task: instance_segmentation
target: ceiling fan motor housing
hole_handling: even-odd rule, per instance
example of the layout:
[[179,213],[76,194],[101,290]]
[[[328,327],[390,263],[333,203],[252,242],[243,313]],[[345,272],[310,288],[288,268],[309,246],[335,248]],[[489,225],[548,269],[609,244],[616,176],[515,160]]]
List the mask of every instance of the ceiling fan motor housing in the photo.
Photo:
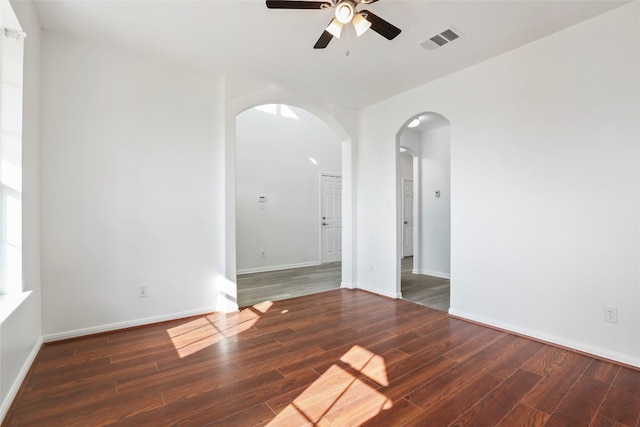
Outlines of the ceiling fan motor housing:
[[348,0],[343,0],[336,5],[335,12],[335,16],[338,21],[343,24],[346,24],[352,21],[355,13],[355,5],[352,1]]

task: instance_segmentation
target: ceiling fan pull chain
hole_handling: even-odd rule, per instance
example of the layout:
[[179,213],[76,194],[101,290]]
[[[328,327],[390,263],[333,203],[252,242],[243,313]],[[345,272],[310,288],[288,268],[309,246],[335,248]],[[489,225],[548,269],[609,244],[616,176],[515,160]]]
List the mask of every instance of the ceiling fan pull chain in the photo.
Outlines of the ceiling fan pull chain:
[[346,31],[347,35],[346,40],[347,48],[344,55],[348,57],[350,54],[351,33],[351,31]]

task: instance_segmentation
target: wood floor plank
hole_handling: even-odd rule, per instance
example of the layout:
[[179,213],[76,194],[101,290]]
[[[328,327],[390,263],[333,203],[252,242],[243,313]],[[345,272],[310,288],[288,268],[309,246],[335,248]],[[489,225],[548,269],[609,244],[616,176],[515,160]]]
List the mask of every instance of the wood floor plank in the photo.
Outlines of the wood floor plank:
[[404,375],[394,379],[388,386],[379,389],[391,402],[395,402],[408,396],[444,373],[448,371],[456,365],[454,361],[443,357],[439,357],[409,372]]
[[514,342],[515,348],[512,352],[507,354],[502,358],[496,361],[485,369],[485,371],[499,378],[504,379],[509,377],[536,354],[544,348],[544,344],[537,342],[521,338]]
[[491,426],[495,425],[507,415],[518,402],[542,377],[526,371],[518,370],[503,382],[500,386],[489,393],[453,423],[451,427],[472,426]]
[[581,376],[568,393],[557,409],[551,416],[546,425],[550,427],[559,427],[571,425],[589,425],[601,404],[609,388],[608,384],[599,381],[587,376]]
[[455,334],[452,335],[447,329],[438,329],[434,334],[423,336],[409,343],[401,345],[399,349],[405,353],[413,355],[427,351],[427,350],[436,357],[442,355],[464,343],[468,340]]
[[232,314],[214,313],[44,345],[2,426],[61,426],[270,425],[311,424],[318,426],[464,425],[539,426],[546,424],[640,427],[640,372],[451,317],[440,311],[406,301],[385,298],[363,291],[341,289],[282,301],[264,302]]
[[633,370],[629,368],[625,367],[621,367],[615,379],[614,378],[613,386],[622,389],[628,390],[636,393],[640,393],[640,370]]
[[[433,341],[429,344],[424,344],[424,348],[420,351],[414,353],[397,365],[389,368],[387,372],[389,377],[394,381],[398,378],[402,377],[408,373],[424,366],[428,363],[437,359],[443,359],[442,355],[452,348],[460,344],[465,340],[456,336],[450,336],[448,337],[443,337],[436,341]],[[451,366],[458,364],[450,359],[445,359],[452,362]],[[403,346],[398,349],[402,351]]]
[[[92,398],[88,396],[80,396],[72,401],[68,401],[60,406],[52,406],[61,402],[48,403],[48,411],[41,408],[37,411],[31,411],[19,412],[21,421],[25,425],[66,425],[71,426],[104,425],[142,414],[165,405],[160,393],[125,394],[121,393],[116,393],[98,398]],[[64,420],[64,422],[54,422],[53,419]],[[109,405],[105,405],[105,401],[109,401]],[[101,420],[98,424],[95,420]]]
[[196,389],[207,390],[217,384],[224,384],[232,378],[236,380],[249,378],[253,375],[263,372],[262,370],[250,370],[242,369],[232,361],[227,361],[223,364],[218,364],[213,368],[205,364],[196,365],[183,368],[179,368],[160,370],[144,375],[134,375],[117,380],[118,391],[125,392],[136,390],[160,391],[166,393],[179,394],[182,389],[186,388],[191,392]]
[[407,400],[424,409],[431,406],[441,399],[460,387],[465,383],[469,381],[475,376],[479,374],[479,369],[475,366],[471,364],[457,364],[452,368],[432,380],[417,388],[405,397]]
[[[590,425],[590,427],[629,427],[629,425],[623,424],[602,416],[597,414],[594,418],[594,419]],[[633,427],[633,425],[630,426]]]
[[253,366],[258,366],[264,369],[275,369],[283,364],[306,358],[323,353],[323,350],[319,347],[314,345],[297,348],[283,346],[270,352],[265,352],[256,356],[248,357],[242,355],[233,360],[241,367],[245,368]]
[[613,386],[610,390],[600,408],[598,414],[609,419],[628,426],[635,426],[640,418],[640,390],[634,390],[626,388]]
[[248,390],[257,389],[267,384],[274,383],[284,378],[280,373],[275,370],[266,371],[260,370],[256,370],[251,373],[240,376],[230,375],[226,377],[221,377],[222,382],[217,382],[215,378],[192,384],[184,384],[180,387],[168,388],[163,390],[163,395],[167,404],[191,399],[206,395],[216,399],[228,399],[236,395],[240,395],[244,393]]
[[541,427],[545,425],[550,415],[541,411],[535,409],[519,403],[496,427],[512,427],[516,426],[527,427]]
[[480,373],[472,378],[437,401],[410,422],[406,424],[408,426],[428,426],[432,427],[443,426],[447,426],[472,407],[477,402],[497,387],[502,382],[497,378],[487,373]]
[[294,399],[289,396],[282,396],[268,402],[269,406],[278,414],[274,419],[274,425],[303,425],[308,422],[315,424],[327,414],[343,407],[371,393],[375,393],[380,383],[386,375],[386,367],[408,356],[404,353],[392,350],[388,353],[376,357],[380,359],[378,363],[363,366],[358,370],[344,364],[336,364],[330,368],[317,380]]
[[[174,405],[167,405],[167,411],[160,421],[168,420],[173,424],[187,426],[208,424],[244,410],[248,406],[253,406],[261,402],[265,402],[277,395],[284,394],[303,386],[312,384],[319,377],[314,372],[308,372],[293,378],[283,378],[273,383],[263,384],[231,398],[226,395],[206,393],[201,394],[191,399],[176,401]],[[215,396],[225,396],[220,398]]]
[[76,363],[50,369],[46,370],[41,370],[34,372],[30,379],[31,382],[35,388],[44,387],[51,384],[58,384],[71,383],[91,376],[95,376],[108,371],[110,367],[110,357],[101,357],[103,358],[88,361],[81,363]]
[[[322,372],[335,363],[354,346],[352,343],[327,351],[323,353],[290,363],[284,364],[277,369],[286,376],[294,374],[299,370],[312,369],[318,372]],[[363,347],[367,348],[389,338],[389,334],[385,332],[384,332],[359,340],[355,345]]]
[[423,410],[403,399],[391,404],[383,398],[371,398],[368,400],[369,406],[362,405],[358,407],[358,411],[354,411],[350,408],[333,412],[325,416],[326,420],[334,427],[352,427],[356,425],[365,426],[385,426],[402,425],[418,416]]
[[242,427],[258,425],[272,420],[276,415],[266,403],[261,403],[250,408],[219,420],[208,425],[211,427]]
[[528,395],[524,397],[522,403],[550,414],[553,412],[565,396],[571,387],[585,370],[590,363],[592,359],[582,355],[564,350],[555,349],[548,346],[540,353],[546,353],[535,362],[524,364],[523,369],[533,371],[539,375],[542,374],[544,377]]
[[79,411],[92,402],[97,402],[109,400],[117,394],[117,387],[115,381],[95,384],[91,382],[86,382],[72,387],[61,389],[56,389],[54,394],[51,389],[42,394],[37,395],[30,393],[25,395],[20,405],[16,407],[12,417],[19,420],[25,425],[36,425],[54,417],[60,417],[60,408],[63,407],[67,410],[72,411]]
[[584,374],[585,375],[607,384],[612,384],[614,380],[618,374],[620,367],[610,362],[594,359],[591,363],[587,369]]
[[537,354],[521,368],[541,376],[547,376],[559,370],[561,370],[573,353],[567,350],[550,346],[546,346],[543,350]]
[[[409,356],[397,350],[392,350],[381,355],[374,354],[363,348],[353,350],[326,370],[317,373],[321,376],[313,385],[298,396],[286,395],[279,396],[267,402],[271,408],[279,414],[289,406],[305,409],[307,413],[314,413],[314,422],[322,418],[313,409],[313,405],[318,405],[325,410],[329,411],[348,404],[371,391],[375,390],[388,383],[387,368],[395,365]],[[356,387],[360,391],[354,394]]]
[[[455,353],[456,356],[465,355],[461,357],[464,361],[430,382],[415,390],[410,394],[406,396],[407,400],[423,408],[427,408],[471,379],[481,371],[506,352],[513,351],[509,344],[518,338],[502,333],[497,334],[485,334],[476,342],[481,346],[473,350],[467,347],[464,353]],[[447,358],[452,353],[448,352],[442,355]],[[473,354],[469,357],[465,356],[469,353]],[[504,348],[501,342],[504,342]]]
[[506,333],[490,329],[485,329],[473,338],[461,345],[456,347],[448,352],[443,355],[458,362],[463,362],[494,342],[508,335]]

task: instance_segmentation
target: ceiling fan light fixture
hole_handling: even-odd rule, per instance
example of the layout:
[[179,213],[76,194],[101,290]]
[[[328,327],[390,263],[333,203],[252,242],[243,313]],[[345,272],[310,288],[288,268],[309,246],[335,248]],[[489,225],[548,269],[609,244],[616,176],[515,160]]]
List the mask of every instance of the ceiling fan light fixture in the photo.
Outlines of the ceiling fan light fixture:
[[352,21],[354,17],[355,11],[353,4],[349,1],[343,1],[336,6],[335,11],[335,18],[342,24],[346,24]]
[[372,24],[364,18],[364,17],[361,13],[357,13],[353,18],[352,22],[356,32],[356,35],[359,37],[363,34],[370,28]]
[[333,36],[337,38],[338,39],[340,39],[341,31],[342,31],[343,23],[339,22],[335,17],[326,28],[325,30]]

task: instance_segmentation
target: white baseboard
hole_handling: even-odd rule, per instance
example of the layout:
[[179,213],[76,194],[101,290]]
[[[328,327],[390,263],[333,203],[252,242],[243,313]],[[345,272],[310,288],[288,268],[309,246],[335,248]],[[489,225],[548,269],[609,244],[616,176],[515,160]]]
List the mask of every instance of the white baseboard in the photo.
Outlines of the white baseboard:
[[475,315],[462,311],[450,308],[448,313],[454,316],[489,326],[508,331],[535,339],[575,350],[595,356],[640,368],[640,358],[611,351],[607,349],[587,344],[569,339],[514,325]]
[[366,291],[380,295],[390,298],[395,299],[399,298],[398,297],[397,293],[393,292],[389,292],[378,289],[371,288],[366,286],[367,285],[358,285],[357,288]]
[[10,408],[18,392],[38,354],[43,344],[43,339],[39,338],[29,354],[15,380],[9,389],[5,397],[0,406],[0,423],[2,423]]
[[352,283],[342,282],[341,284],[341,288],[348,289],[357,289],[357,287],[356,285]]
[[51,334],[43,336],[44,343],[55,341],[106,332],[155,323],[202,315],[218,311],[215,307],[204,307],[198,309],[139,319],[80,329]]
[[418,274],[431,276],[439,278],[448,279],[450,279],[450,273],[439,272],[435,271],[427,270],[413,270],[412,273],[414,274]]
[[265,272],[284,270],[290,269],[297,268],[307,267],[320,265],[322,263],[319,261],[314,261],[310,262],[300,263],[281,265],[251,268],[237,270],[237,275]]

